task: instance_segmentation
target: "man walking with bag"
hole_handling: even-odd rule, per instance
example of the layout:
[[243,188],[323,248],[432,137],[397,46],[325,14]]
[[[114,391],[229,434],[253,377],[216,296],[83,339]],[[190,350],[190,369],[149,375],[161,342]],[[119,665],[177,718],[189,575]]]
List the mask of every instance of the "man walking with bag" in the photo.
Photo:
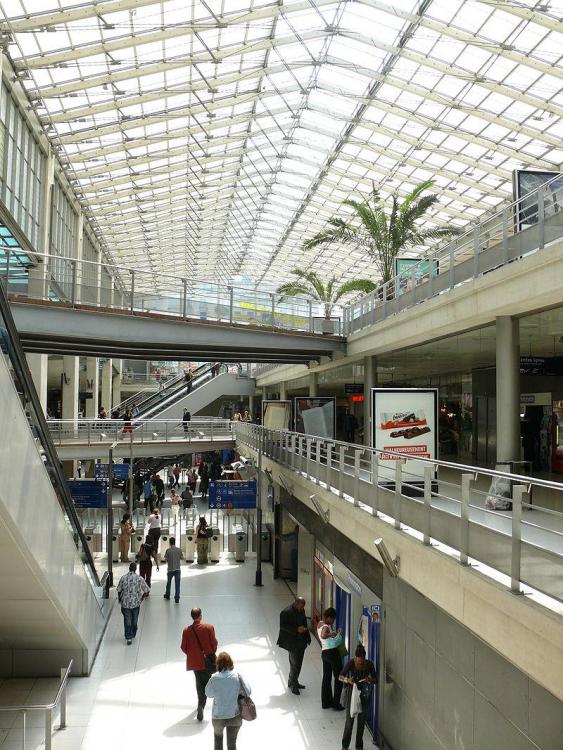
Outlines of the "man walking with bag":
[[218,645],[213,625],[202,622],[202,613],[200,608],[192,608],[191,613],[193,624],[184,628],[181,643],[181,649],[186,656],[186,670],[194,672],[198,698],[197,717],[198,721],[203,721],[203,712],[207,699],[205,688],[212,674],[216,671],[215,656]]
[[288,685],[294,695],[300,695],[300,690],[306,687],[298,682],[305,650],[311,641],[305,614],[305,598],[297,597],[294,602],[280,613],[280,630],[277,645],[289,652],[289,661],[290,667]]

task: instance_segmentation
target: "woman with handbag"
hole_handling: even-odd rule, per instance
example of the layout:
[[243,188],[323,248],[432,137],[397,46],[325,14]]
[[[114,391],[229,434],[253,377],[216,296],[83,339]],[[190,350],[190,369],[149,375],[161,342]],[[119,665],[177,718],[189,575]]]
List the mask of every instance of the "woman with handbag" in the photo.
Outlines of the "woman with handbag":
[[347,691],[346,704],[346,719],[342,742],[342,750],[348,750],[352,736],[354,720],[357,719],[355,748],[359,750],[363,749],[363,736],[365,721],[371,690],[376,681],[376,672],[374,664],[366,658],[366,650],[360,643],[356,648],[354,659],[348,661],[342,670],[339,680],[351,686]]
[[252,720],[256,716],[254,705],[250,698],[251,689],[239,674],[234,671],[234,665],[232,659],[228,653],[222,652],[218,654],[216,663],[217,672],[211,676],[205,688],[206,696],[213,699],[212,720],[214,731],[214,750],[223,750],[223,735],[225,728],[227,733],[227,750],[236,750],[236,741],[243,719]]
[[[342,667],[342,660],[341,651],[343,644],[341,632],[334,629],[337,614],[335,609],[331,607],[324,611],[322,620],[318,623],[317,632],[321,646],[321,651],[323,674],[321,692],[321,702],[323,710],[332,708],[337,711],[343,710],[340,701],[342,689],[342,684],[339,679]],[[334,676],[334,695],[332,684]]]
[[200,516],[198,525],[195,531],[197,552],[197,564],[207,564],[208,560],[209,534],[209,528],[206,520],[204,516]]

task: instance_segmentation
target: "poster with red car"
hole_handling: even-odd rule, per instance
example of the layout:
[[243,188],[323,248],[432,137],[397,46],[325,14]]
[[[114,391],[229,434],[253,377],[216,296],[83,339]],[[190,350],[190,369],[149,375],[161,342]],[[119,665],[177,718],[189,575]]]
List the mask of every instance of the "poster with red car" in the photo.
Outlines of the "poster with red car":
[[381,480],[395,482],[395,462],[402,457],[408,457],[402,471],[406,481],[423,481],[425,464],[415,458],[438,459],[438,389],[376,388],[372,390],[372,419],[373,445],[379,452],[379,475]]

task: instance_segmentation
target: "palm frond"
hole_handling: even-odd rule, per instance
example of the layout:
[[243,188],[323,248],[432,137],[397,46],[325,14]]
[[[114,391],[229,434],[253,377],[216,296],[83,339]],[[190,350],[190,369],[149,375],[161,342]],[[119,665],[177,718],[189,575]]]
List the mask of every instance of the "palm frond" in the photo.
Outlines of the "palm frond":
[[366,294],[372,292],[377,288],[378,284],[368,279],[356,279],[344,283],[338,288],[334,297],[334,302],[338,302],[343,297],[350,294],[360,292]]

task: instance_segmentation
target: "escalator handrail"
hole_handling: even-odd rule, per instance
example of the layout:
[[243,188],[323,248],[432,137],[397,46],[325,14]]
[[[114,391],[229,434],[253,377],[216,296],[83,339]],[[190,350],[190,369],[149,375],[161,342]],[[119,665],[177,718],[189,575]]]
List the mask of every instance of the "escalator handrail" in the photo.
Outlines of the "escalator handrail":
[[[141,403],[146,399],[148,399],[155,395],[155,391],[151,388],[149,393],[145,390],[140,391],[132,395],[115,407],[112,411],[117,411],[122,412],[124,408],[135,406]],[[162,389],[158,392],[164,391],[178,383],[180,381],[184,379],[184,373],[182,372],[175,376],[170,380],[166,382]]]
[[[58,457],[33,381],[10,308],[3,285],[0,282],[0,312],[8,337],[11,350],[9,354],[11,362],[19,382],[24,389],[34,411],[35,425],[41,441],[41,445],[47,457],[51,476],[50,480],[56,483],[58,491],[55,493],[62,505],[81,544],[81,555],[89,567],[95,587],[100,587],[100,582],[92,554],[88,545],[65,478]],[[77,543],[77,548],[80,555],[80,550]]]
[[[166,401],[177,393],[185,390],[184,374],[182,375],[179,389],[169,390],[164,388],[159,391],[152,394],[146,401],[143,407],[138,413],[134,415],[135,419],[141,418],[151,409]],[[197,387],[197,381],[202,377],[208,374],[214,363],[205,363],[195,370],[194,376],[191,382],[193,387]],[[149,402],[154,401],[154,403]]]

